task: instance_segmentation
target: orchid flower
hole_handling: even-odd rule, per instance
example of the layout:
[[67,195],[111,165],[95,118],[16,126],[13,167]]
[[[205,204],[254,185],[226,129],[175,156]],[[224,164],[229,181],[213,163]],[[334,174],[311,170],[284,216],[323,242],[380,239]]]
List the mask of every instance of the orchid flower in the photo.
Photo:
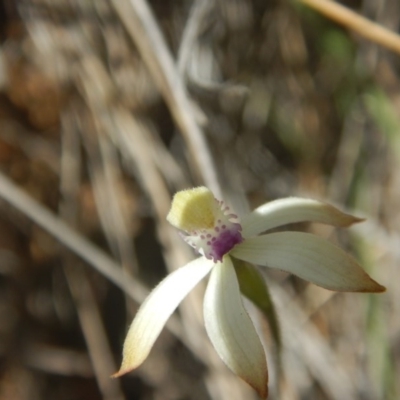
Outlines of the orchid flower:
[[122,366],[114,376],[118,377],[140,366],[147,356],[169,317],[198,282],[211,272],[204,299],[204,316],[206,331],[217,353],[230,369],[254,388],[263,399],[268,394],[268,374],[264,348],[252,322],[242,302],[240,280],[242,275],[240,271],[241,265],[237,260],[286,271],[329,290],[355,292],[381,292],[386,289],[373,280],[352,257],[325,239],[312,234],[292,231],[262,234],[267,231],[287,224],[306,221],[323,223],[339,227],[347,227],[362,220],[342,212],[330,205],[314,200],[293,197],[272,201],[261,206],[240,220],[223,201],[216,200],[210,190],[204,186],[179,192],[174,197],[167,220],[180,231],[185,241],[197,250],[202,256],[171,273],[151,293],[141,306],[129,329],[124,345]]

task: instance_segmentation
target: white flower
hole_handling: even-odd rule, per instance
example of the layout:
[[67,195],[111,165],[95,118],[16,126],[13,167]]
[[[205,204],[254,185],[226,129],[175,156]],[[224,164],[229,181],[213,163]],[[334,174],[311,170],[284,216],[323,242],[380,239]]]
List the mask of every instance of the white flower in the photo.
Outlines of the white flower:
[[230,369],[257,390],[261,397],[266,398],[268,391],[268,374],[264,350],[253,324],[243,305],[237,276],[233,263],[236,259],[289,272],[315,284],[331,290],[357,292],[381,292],[386,289],[370,278],[352,257],[326,240],[309,233],[293,232],[268,233],[257,237],[261,233],[283,225],[305,221],[318,222],[340,227],[346,227],[361,220],[318,201],[293,197],[274,201],[261,206],[240,220],[223,202],[216,200],[208,188],[201,187],[178,192],[174,197],[170,213],[167,218],[170,223],[182,231],[185,240],[203,256],[170,273],[152,292],[140,308],[128,332],[124,345],[122,366],[114,376],[120,376],[138,367],[146,358],[167,320],[183,299],[201,279],[211,272],[204,299],[204,316],[207,333],[218,354]]

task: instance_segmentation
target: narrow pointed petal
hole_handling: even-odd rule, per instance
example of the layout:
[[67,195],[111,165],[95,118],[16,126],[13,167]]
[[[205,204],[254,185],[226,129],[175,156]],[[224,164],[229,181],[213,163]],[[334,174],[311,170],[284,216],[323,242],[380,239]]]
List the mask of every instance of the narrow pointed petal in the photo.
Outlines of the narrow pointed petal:
[[276,312],[276,310],[264,278],[257,267],[242,260],[233,257],[232,260],[238,280],[241,293],[256,305],[263,314],[267,320],[271,331],[274,344],[276,359],[276,367],[277,382],[282,374],[282,345],[279,321]]
[[340,227],[346,227],[352,224],[363,220],[340,211],[331,205],[316,200],[292,197],[275,200],[265,204],[259,207],[247,215],[242,220],[242,234],[245,238],[257,235],[270,229],[280,226],[292,223],[305,222],[317,222]]
[[216,264],[212,272],[206,291],[204,303],[204,313],[206,330],[217,352],[221,358],[232,371],[252,386],[262,398],[266,398],[268,391],[268,374],[264,350],[253,324],[243,305],[235,271],[230,258],[225,256],[222,263]]
[[289,272],[317,285],[332,290],[354,292],[381,292],[386,289],[373,280],[369,276],[355,260],[341,249],[322,238],[308,233],[292,232],[283,232],[281,233],[274,233],[247,239],[232,250],[231,255],[245,261]]
[[269,324],[278,352],[280,352],[282,346],[279,323],[276,312],[275,307],[264,278],[256,266],[245,261],[234,258],[232,260],[235,269],[241,293],[257,306],[266,318]]
[[130,327],[125,340],[123,351],[123,360],[120,370],[112,377],[118,377],[138,367],[147,357],[156,340],[168,319],[183,299],[194,287],[199,281],[207,275],[215,263],[202,257],[201,257],[180,268],[169,275],[153,290],[141,306],[134,319]]

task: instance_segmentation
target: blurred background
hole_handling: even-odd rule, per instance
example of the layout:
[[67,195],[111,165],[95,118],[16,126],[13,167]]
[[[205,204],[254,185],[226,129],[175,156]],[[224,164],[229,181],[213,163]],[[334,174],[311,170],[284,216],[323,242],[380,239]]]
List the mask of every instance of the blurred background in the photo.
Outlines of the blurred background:
[[[202,322],[202,299],[204,286],[200,285],[185,301],[161,335],[147,361],[138,370],[118,380],[108,378],[119,366],[124,335],[141,301],[164,276],[194,256],[191,251],[165,222],[172,195],[179,189],[205,184],[241,213],[270,200],[295,195],[325,200],[368,220],[344,232],[320,225],[288,227],[305,229],[331,239],[353,254],[376,281],[388,287],[384,295],[336,294],[278,272],[264,271],[282,326],[282,374],[278,374],[277,350],[267,324],[255,310],[250,310],[265,341],[270,374],[270,399],[396,400],[400,397],[400,314],[399,266],[400,254],[400,55],[342,27],[297,1],[279,0],[0,0],[0,400],[223,399],[257,399],[256,394],[229,371],[217,357],[206,336]],[[396,0],[342,0],[344,6],[397,33],[400,26],[400,3]]]

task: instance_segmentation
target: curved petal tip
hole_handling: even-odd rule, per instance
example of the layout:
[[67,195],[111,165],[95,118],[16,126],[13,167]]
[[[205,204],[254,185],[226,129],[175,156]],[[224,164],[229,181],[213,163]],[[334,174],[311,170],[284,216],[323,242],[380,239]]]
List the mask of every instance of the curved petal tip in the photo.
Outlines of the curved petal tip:
[[198,282],[208,274],[214,265],[214,262],[201,257],[176,270],[164,279],[150,294],[140,307],[128,331],[123,348],[123,356],[122,364],[119,371],[114,374],[113,377],[118,377],[139,367],[146,359],[165,324],[170,316],[178,306],[183,299],[193,288]]
[[295,197],[290,197],[272,201],[261,206],[246,216],[242,220],[242,233],[243,237],[250,237],[266,231],[276,227],[299,222],[317,222],[339,227],[347,227],[353,224],[364,221],[364,219],[343,212],[329,204],[315,200]]
[[118,378],[132,371],[133,371],[133,369],[121,368],[120,370],[110,376],[112,378]]
[[268,379],[268,374],[267,372],[264,382],[265,383],[261,386],[257,386],[259,387],[254,386],[251,382],[246,381],[249,385],[253,387],[260,397],[262,399],[267,399],[269,392],[268,383],[269,377]]
[[330,290],[345,292],[364,292],[375,293],[384,292],[385,288],[371,278],[356,261],[355,259],[336,246],[324,239],[309,233],[295,232],[279,232],[248,239],[233,249],[232,255],[245,261],[278,269],[291,273],[305,280]]
[[359,290],[359,292],[366,293],[381,293],[386,292],[386,287],[381,285],[377,282],[371,278],[370,278],[368,274],[369,281],[367,286],[363,289]]

